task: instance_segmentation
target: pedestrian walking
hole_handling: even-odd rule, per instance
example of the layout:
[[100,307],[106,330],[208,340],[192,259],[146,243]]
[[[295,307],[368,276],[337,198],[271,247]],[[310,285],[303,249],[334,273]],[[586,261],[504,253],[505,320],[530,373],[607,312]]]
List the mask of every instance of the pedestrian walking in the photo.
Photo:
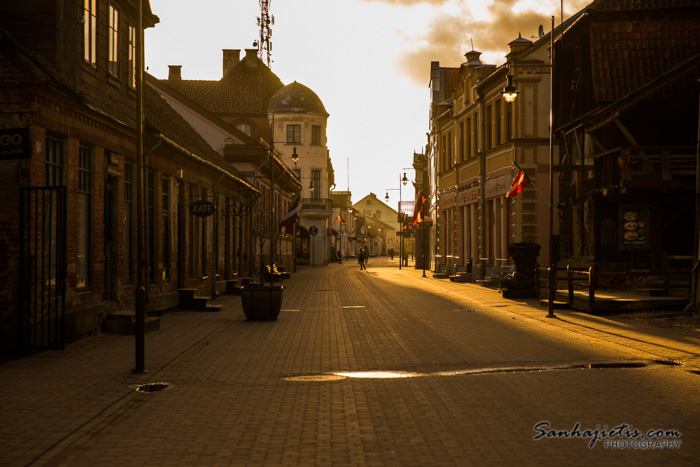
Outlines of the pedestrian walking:
[[365,262],[365,252],[363,248],[361,248],[358,253],[358,261],[361,270],[366,269]]

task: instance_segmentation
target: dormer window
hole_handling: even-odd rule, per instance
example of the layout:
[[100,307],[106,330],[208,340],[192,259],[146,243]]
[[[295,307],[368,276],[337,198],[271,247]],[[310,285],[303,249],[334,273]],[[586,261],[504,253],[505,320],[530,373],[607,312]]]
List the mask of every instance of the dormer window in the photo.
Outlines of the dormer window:
[[251,127],[249,124],[245,123],[240,123],[236,125],[236,129],[249,136],[251,136]]

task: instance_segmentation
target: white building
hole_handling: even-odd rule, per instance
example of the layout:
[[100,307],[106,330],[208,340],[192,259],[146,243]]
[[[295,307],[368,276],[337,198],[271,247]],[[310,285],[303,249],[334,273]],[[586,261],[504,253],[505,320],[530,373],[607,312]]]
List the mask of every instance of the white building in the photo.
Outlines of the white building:
[[[304,265],[319,266],[329,263],[330,237],[332,207],[330,189],[333,184],[333,173],[326,142],[326,126],[329,115],[320,99],[312,90],[296,81],[278,90],[270,99],[268,106],[268,117],[272,133],[271,137],[276,151],[296,170],[301,180],[302,186],[296,244],[296,254],[297,264]],[[298,156],[296,163],[294,154]]]

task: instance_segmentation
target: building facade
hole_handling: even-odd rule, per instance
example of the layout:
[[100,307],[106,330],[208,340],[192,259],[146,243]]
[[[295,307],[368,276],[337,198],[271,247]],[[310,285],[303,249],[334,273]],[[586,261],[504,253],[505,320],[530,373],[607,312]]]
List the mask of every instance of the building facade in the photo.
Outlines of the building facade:
[[[548,35],[535,42],[520,38],[512,41],[506,63],[500,67],[482,64],[477,50],[466,53],[467,61],[458,68],[440,68],[438,61],[431,64],[431,87],[432,93],[429,153],[436,183],[435,202],[435,261],[451,265],[473,264],[483,277],[487,272],[498,272],[508,261],[507,244],[519,242],[535,242],[547,246],[549,233],[547,228],[549,197],[546,191],[549,174],[549,93],[551,69],[548,58]],[[532,184],[517,197],[505,198],[513,179],[521,168]],[[520,96],[512,103],[506,102],[500,93],[510,74]],[[540,253],[540,261],[547,265],[549,259],[547,250]]]
[[[148,313],[178,306],[178,288],[188,287],[212,290],[219,282],[235,275],[239,267],[229,255],[242,230],[222,207],[254,198],[259,191],[241,178],[152,88],[142,87],[146,112],[137,113],[137,49],[139,42],[137,1],[94,1],[80,2],[6,2],[0,21],[0,135],[11,144],[2,146],[0,164],[3,202],[0,223],[4,252],[0,261],[8,276],[0,292],[0,338],[3,348],[36,349],[61,347],[69,340],[99,331],[105,318],[114,311],[133,308],[138,274],[143,275]],[[142,15],[144,27],[152,27],[159,21],[145,1]],[[137,114],[144,117],[143,151],[138,150]],[[144,230],[137,232],[140,217]]]
[[298,212],[296,256],[298,264],[317,266],[327,265],[330,259],[332,237],[332,212],[331,189],[334,185],[334,174],[327,145],[326,128],[329,115],[320,98],[310,89],[296,81],[276,91],[270,99],[267,110],[272,139],[283,160],[292,165],[301,182],[300,207]]

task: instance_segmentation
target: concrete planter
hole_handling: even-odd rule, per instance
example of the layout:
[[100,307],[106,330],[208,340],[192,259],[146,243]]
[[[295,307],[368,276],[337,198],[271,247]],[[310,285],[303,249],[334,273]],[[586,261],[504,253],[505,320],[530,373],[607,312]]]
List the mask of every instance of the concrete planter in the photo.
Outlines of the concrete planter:
[[281,285],[256,285],[252,286],[243,286],[241,289],[241,296],[243,309],[247,320],[252,321],[261,321],[276,320],[281,309],[284,287]]
[[526,243],[522,242],[509,244],[507,249],[515,264],[515,271],[510,275],[503,279],[502,283],[504,290],[503,297],[508,298],[525,297],[534,296],[535,292],[535,268],[540,249],[540,245],[536,243]]

